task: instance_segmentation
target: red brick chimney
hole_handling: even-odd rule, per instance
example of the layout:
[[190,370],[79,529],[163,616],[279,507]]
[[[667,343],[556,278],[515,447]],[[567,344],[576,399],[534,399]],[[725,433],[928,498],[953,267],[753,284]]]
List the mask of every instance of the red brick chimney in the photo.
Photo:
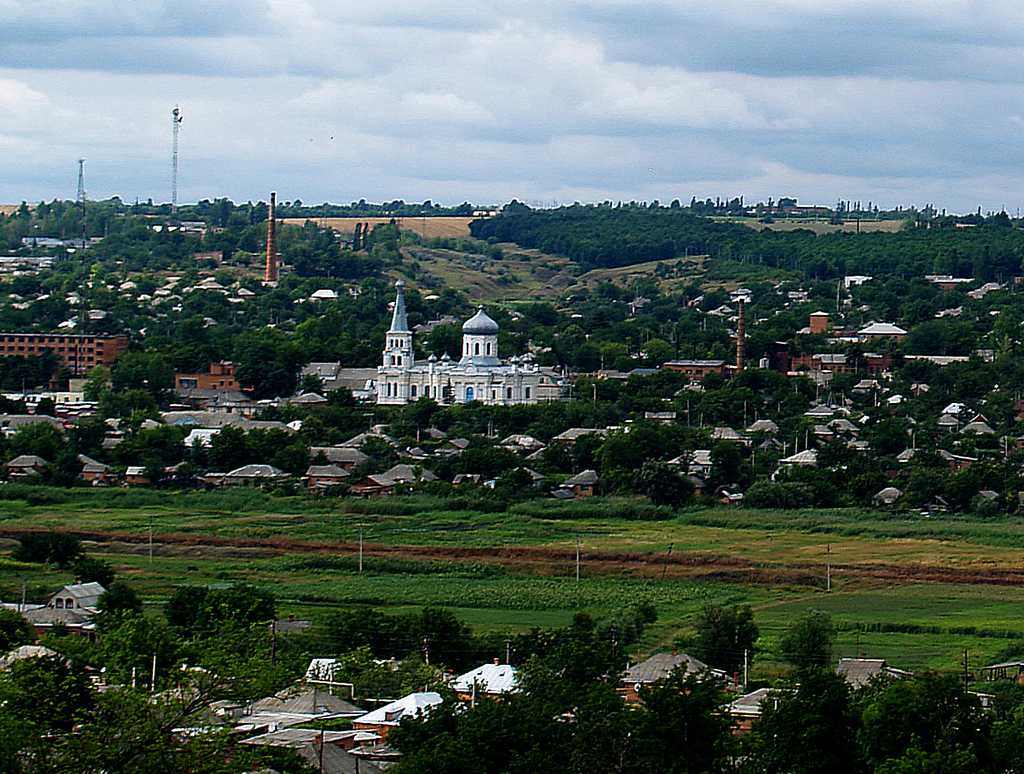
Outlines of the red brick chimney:
[[276,247],[276,222],[275,218],[276,202],[276,192],[271,192],[267,225],[266,252],[266,262],[264,282],[269,283],[276,283],[278,280],[278,257]]

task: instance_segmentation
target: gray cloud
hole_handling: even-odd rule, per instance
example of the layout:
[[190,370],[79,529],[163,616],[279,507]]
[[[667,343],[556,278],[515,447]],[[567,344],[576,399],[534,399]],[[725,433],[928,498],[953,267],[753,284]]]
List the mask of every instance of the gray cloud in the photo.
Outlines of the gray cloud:
[[462,201],[687,198],[692,195],[800,196],[806,200],[871,199],[886,204],[932,201],[951,208],[1014,206],[1024,188],[1019,162],[1024,124],[1024,87],[1016,68],[1024,42],[1024,8],[1005,2],[907,0],[897,6],[877,0],[773,0],[717,3],[611,0],[522,1],[511,6],[399,0],[379,7],[322,0],[77,2],[46,4],[0,0],[0,200],[74,195],[74,159],[84,155],[92,194],[167,198],[169,110],[176,103],[183,105],[181,189],[185,197],[259,198],[272,187],[307,201],[369,197]]

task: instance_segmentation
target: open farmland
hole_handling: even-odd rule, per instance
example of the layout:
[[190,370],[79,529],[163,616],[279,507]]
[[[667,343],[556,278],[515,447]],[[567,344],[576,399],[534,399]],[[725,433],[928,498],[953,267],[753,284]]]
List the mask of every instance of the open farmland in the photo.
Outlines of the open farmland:
[[[0,519],[0,537],[8,541],[29,530],[56,529],[78,534],[91,552],[104,555],[154,604],[180,582],[253,582],[275,591],[286,611],[313,617],[338,606],[369,605],[399,610],[431,604],[448,606],[480,630],[506,632],[567,623],[579,609],[602,615],[641,600],[657,605],[660,620],[645,634],[642,650],[669,645],[685,634],[695,613],[707,602],[753,604],[763,637],[759,670],[771,675],[779,636],[792,619],[810,607],[830,611],[840,630],[838,650],[843,654],[882,655],[907,668],[953,668],[965,648],[976,667],[1024,637],[1018,613],[1024,601],[1024,526],[1010,519],[919,518],[902,515],[840,511],[781,512],[690,508],[674,516],[637,500],[617,499],[570,503],[526,503],[497,514],[472,511],[460,502],[421,497],[363,501],[266,496],[253,491],[162,497],[158,493],[41,491],[32,500],[8,499]],[[35,595],[68,578],[57,571],[0,559],[0,590],[6,599],[17,593],[24,578]],[[575,581],[575,544],[581,542],[581,581]],[[831,562],[833,591],[826,591],[826,554]],[[364,537],[362,574],[358,564],[360,531]],[[149,558],[149,528],[153,530],[153,559]]]
[[[457,216],[439,217],[397,217],[393,219],[401,230],[411,231],[424,238],[451,238],[455,237],[466,238],[470,237],[469,224],[476,218]],[[351,236],[357,223],[368,223],[372,229],[374,225],[391,223],[392,217],[329,217],[316,219],[306,218],[284,218],[283,223],[301,225],[308,220],[312,220],[322,227],[329,227],[342,234]]]

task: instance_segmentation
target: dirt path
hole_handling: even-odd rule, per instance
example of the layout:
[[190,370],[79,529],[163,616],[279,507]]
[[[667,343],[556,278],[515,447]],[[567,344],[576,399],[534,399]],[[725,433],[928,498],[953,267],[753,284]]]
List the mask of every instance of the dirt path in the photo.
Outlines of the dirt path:
[[[711,580],[730,582],[819,586],[824,583],[824,567],[818,563],[758,563],[741,556],[701,552],[645,553],[584,550],[581,556],[585,574],[624,577]],[[554,576],[566,575],[575,564],[575,549],[538,546],[509,546],[475,547],[365,544],[363,556],[418,561],[447,561],[497,564],[524,574]],[[358,551],[358,543],[296,540],[283,537],[240,539],[182,533],[158,534],[154,547],[159,554],[202,558],[274,556],[308,554],[355,556]],[[940,565],[880,563],[837,563],[832,565],[833,578],[899,582],[931,582],[1015,586],[1024,585],[1024,566],[953,567]],[[148,537],[137,533],[64,530],[69,534],[94,544],[98,550],[116,553],[142,553],[148,551]],[[11,539],[32,530],[0,529],[0,538]]]

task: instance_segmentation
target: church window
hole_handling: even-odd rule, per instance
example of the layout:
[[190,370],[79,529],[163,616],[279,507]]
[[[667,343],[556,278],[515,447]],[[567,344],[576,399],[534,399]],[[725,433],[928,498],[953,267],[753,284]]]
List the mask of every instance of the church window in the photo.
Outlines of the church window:
[[497,391],[493,390],[491,392],[491,399],[492,401],[496,400],[496,392]]
[[480,346],[478,341],[474,346],[474,354],[479,356],[480,352]]
[[510,400],[512,399],[513,391],[511,387],[507,387],[506,390],[506,399]]
[[527,387],[524,388],[524,395],[525,399],[529,400],[531,397],[531,388],[527,386]]
[[486,353],[489,357],[491,354],[491,343],[488,342],[486,345]]
[[411,397],[416,398],[417,396],[417,387],[414,383],[410,388],[411,392]]
[[397,363],[400,367],[403,363],[403,360],[401,355],[397,357]]
[[472,402],[475,398],[475,392],[473,386],[467,386],[465,392],[466,402]]

